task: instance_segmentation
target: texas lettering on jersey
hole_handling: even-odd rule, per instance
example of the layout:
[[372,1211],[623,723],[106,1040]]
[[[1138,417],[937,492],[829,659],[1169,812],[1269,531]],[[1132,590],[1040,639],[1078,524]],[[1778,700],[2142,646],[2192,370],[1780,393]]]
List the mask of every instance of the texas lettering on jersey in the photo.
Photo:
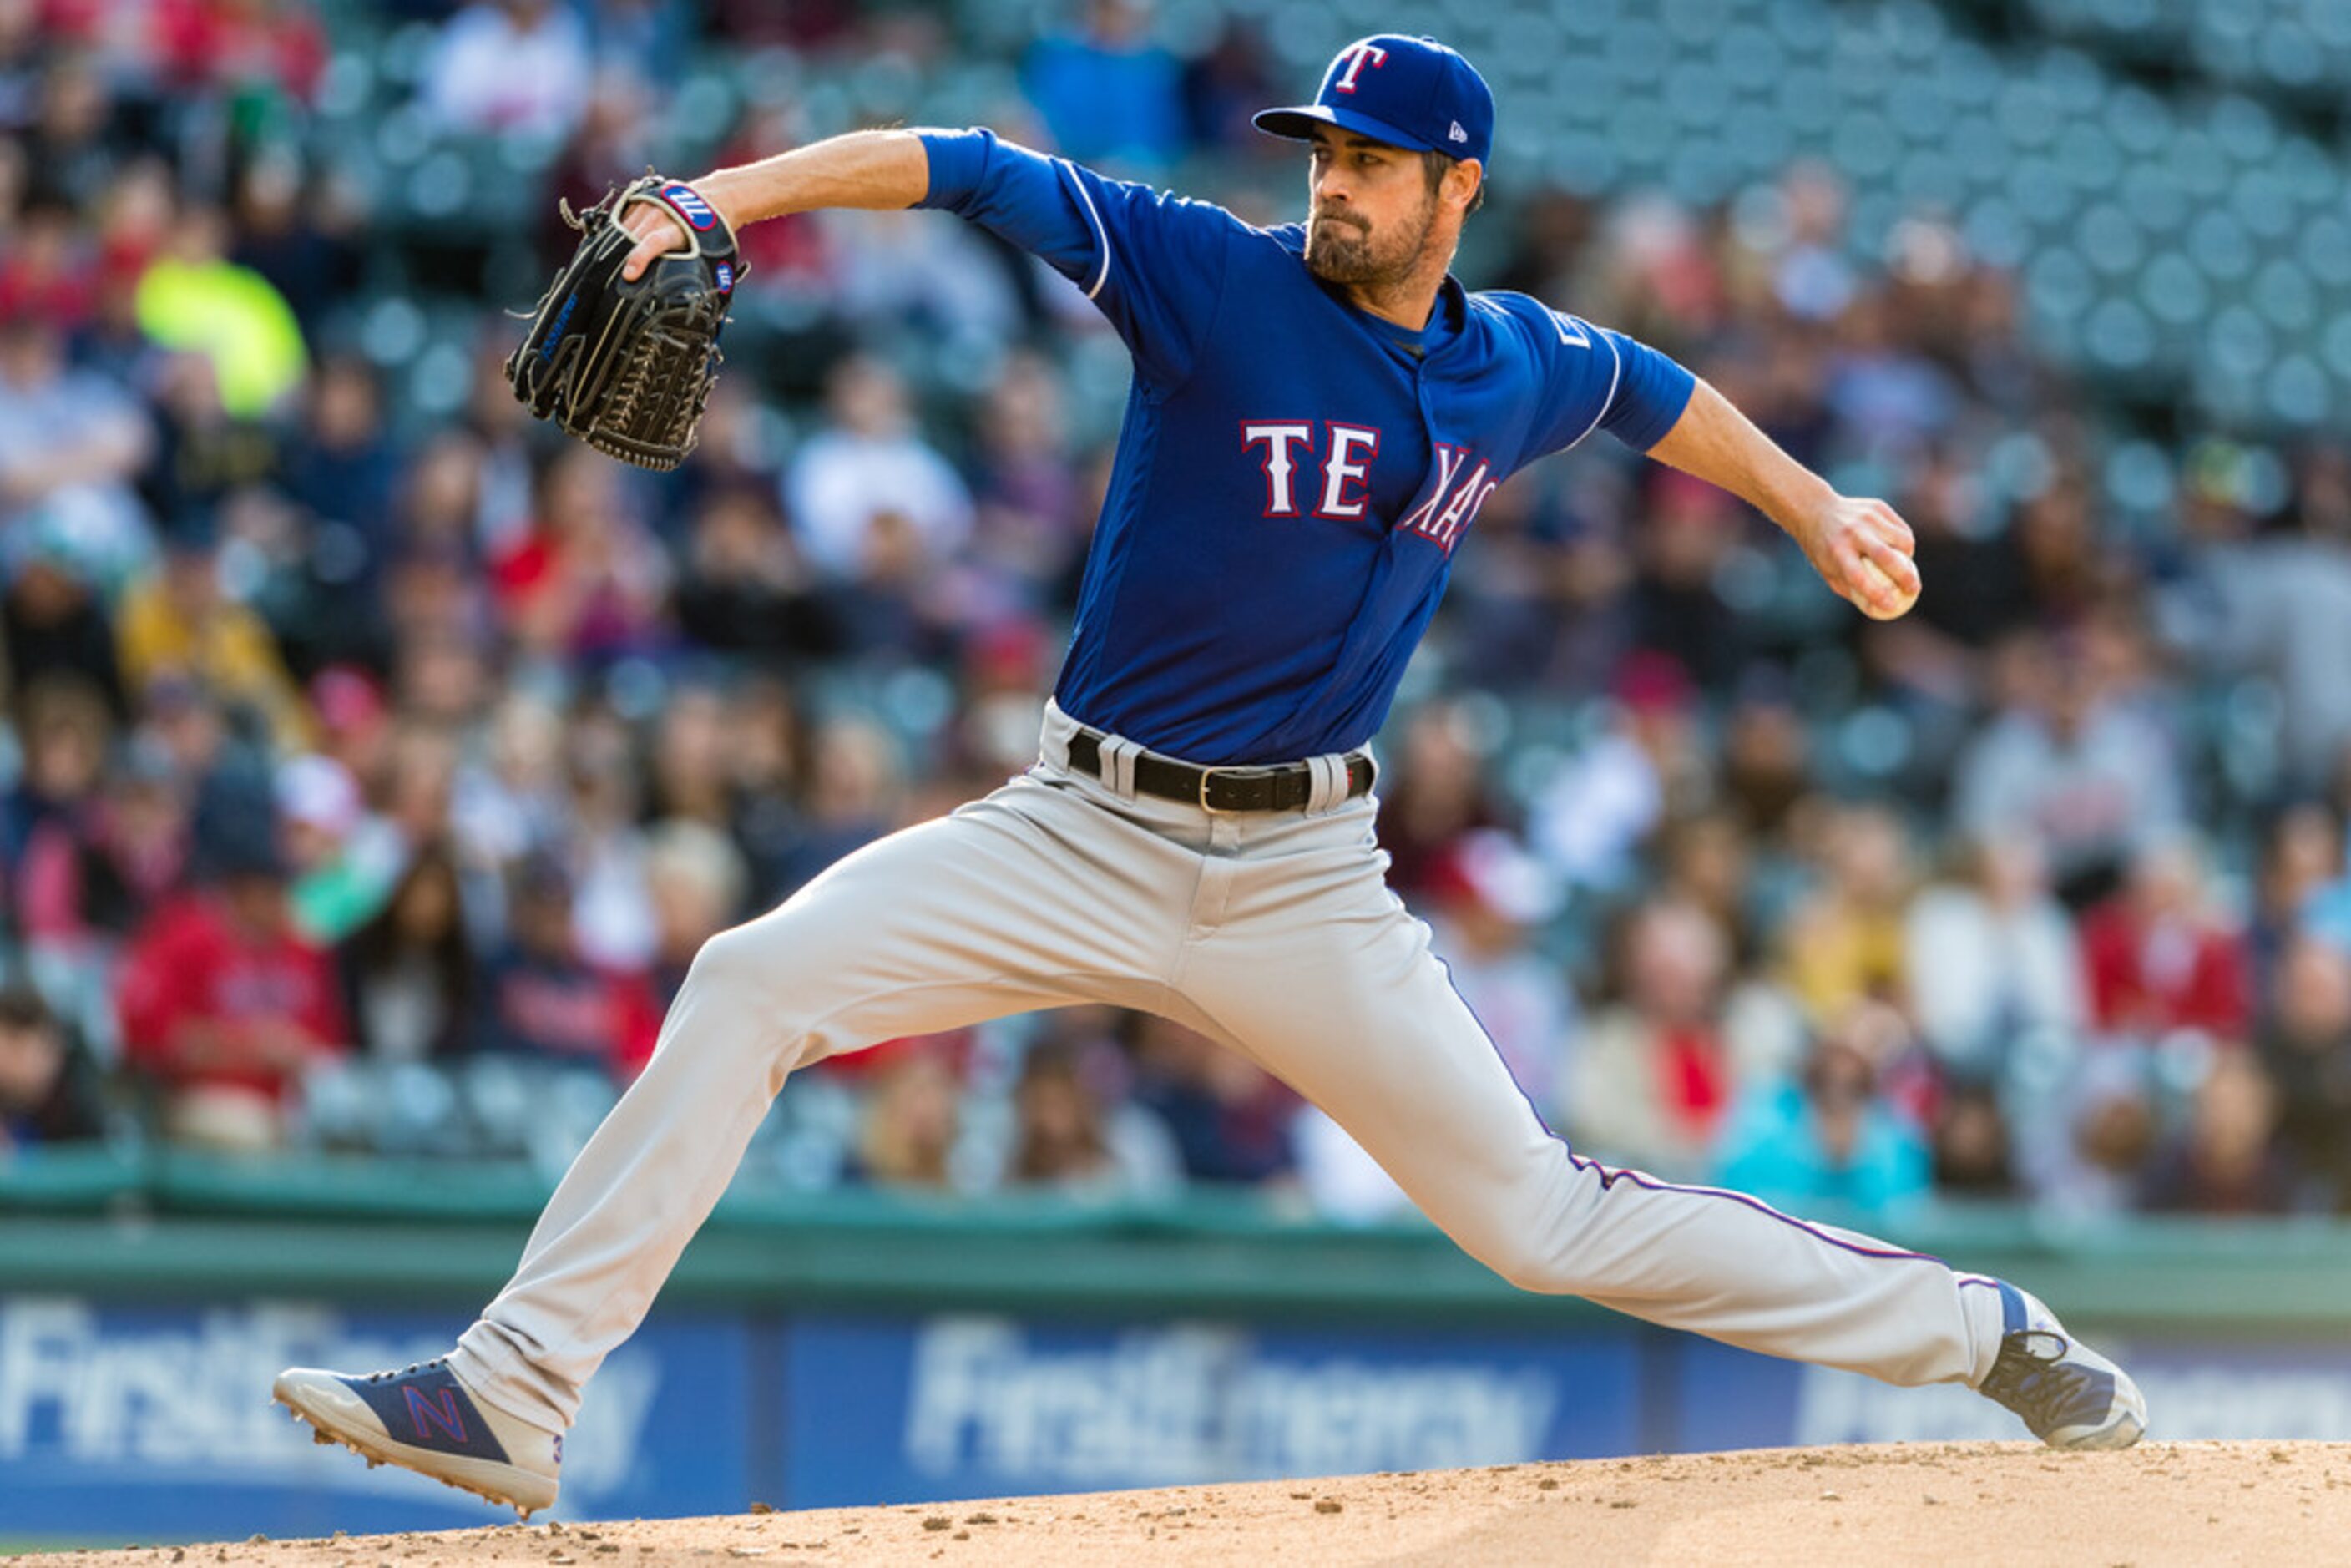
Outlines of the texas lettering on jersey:
[[[1330,421],[1245,421],[1240,427],[1243,449],[1258,455],[1265,483],[1265,518],[1309,517],[1343,521],[1364,520],[1371,486],[1370,465],[1379,453],[1380,433],[1376,428]],[[1432,448],[1436,481],[1426,496],[1397,523],[1398,528],[1425,536],[1448,553],[1499,482],[1489,465],[1465,445],[1438,442]]]
[[1483,459],[1470,465],[1475,455],[1468,447],[1438,442],[1433,449],[1437,477],[1428,496],[1399,522],[1398,528],[1427,536],[1448,553],[1499,483]]
[[[1318,449],[1315,421],[1259,421],[1241,423],[1243,449],[1260,452],[1266,485],[1265,517],[1290,517],[1301,516],[1301,489],[1312,498],[1302,509],[1322,518],[1350,520],[1364,518],[1369,492],[1369,465],[1379,451],[1380,432],[1375,428],[1328,421],[1320,422],[1324,437]],[[1301,466],[1308,474],[1306,484],[1298,483]]]

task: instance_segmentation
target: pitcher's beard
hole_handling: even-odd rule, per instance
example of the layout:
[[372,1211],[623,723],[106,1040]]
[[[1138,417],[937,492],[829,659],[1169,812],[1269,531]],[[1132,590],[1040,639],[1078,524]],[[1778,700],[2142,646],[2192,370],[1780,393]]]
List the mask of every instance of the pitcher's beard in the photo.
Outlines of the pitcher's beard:
[[1424,213],[1416,233],[1394,235],[1389,244],[1380,244],[1362,227],[1349,221],[1319,216],[1309,221],[1304,257],[1310,271],[1323,280],[1342,285],[1374,287],[1396,283],[1409,277],[1417,266],[1434,215],[1433,201]]
[[1356,284],[1377,281],[1381,270],[1367,235],[1351,224],[1332,219],[1316,219],[1310,225],[1304,257],[1311,271],[1328,282]]

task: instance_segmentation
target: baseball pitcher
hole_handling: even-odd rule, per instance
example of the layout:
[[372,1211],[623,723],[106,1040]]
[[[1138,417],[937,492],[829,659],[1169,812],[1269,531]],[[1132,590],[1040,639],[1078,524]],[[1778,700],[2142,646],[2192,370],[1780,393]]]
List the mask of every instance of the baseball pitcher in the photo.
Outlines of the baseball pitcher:
[[1844,497],[1781,451],[1709,386],[1652,348],[1525,296],[1468,290],[1447,272],[1464,222],[1479,204],[1495,119],[1489,89],[1461,55],[1430,39],[1377,35],[1340,52],[1311,104],[1261,112],[1259,127],[1307,148],[1308,221],[1270,229],[974,131],[888,131],[845,135],[624,205],[623,283],[695,247],[704,215],[738,226],[815,207],[945,208],[1035,254],[1082,288],[1132,350],[1134,382],[1070,646],[1032,769],[989,796],[847,857],[777,909],[708,942],[664,1024],[657,1052],[561,1181],[508,1283],[444,1359],[372,1376],[291,1369],[274,1390],[319,1437],[531,1511],[556,1498],[561,1438],[597,1366],[637,1327],[791,1071],[832,1054],[1027,1009],[1097,1001],[1167,1015],[1260,1063],[1332,1116],[1467,1251],[1525,1290],[1575,1294],[1650,1322],[1903,1385],[1960,1381],[2009,1406],[2053,1447],[2123,1448],[2143,1432],[2145,1403],[2130,1379],[2017,1287],[1720,1190],[1671,1185],[1573,1152],[1524,1099],[1416,921],[1384,885],[1367,749],[1486,499],[1515,471],[1599,432],[1742,497],[1791,533],[1830,587],[1872,615],[1900,614],[1918,591],[1908,528],[1884,502]]

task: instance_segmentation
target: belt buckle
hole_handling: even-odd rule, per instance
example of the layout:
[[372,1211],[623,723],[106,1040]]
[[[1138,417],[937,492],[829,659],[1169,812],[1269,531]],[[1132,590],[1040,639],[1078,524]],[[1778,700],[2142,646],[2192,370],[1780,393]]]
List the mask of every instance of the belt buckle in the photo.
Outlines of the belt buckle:
[[1204,812],[1222,815],[1245,814],[1250,808],[1217,808],[1211,803],[1208,797],[1212,778],[1220,775],[1239,778],[1265,778],[1279,774],[1282,770],[1278,767],[1260,765],[1232,766],[1202,768],[1198,802]]

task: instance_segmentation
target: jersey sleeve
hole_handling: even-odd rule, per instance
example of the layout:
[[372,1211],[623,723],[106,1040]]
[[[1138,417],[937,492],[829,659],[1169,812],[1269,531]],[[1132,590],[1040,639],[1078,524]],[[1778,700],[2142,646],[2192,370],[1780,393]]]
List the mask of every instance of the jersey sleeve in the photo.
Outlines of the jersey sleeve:
[[1107,179],[1064,159],[1048,157],[980,130],[918,132],[928,157],[929,186],[918,206],[950,210],[1033,254],[1082,288],[1129,347],[1142,377],[1164,386],[1178,384],[1187,376],[1219,301],[1238,220],[1214,204],[1174,197],[1141,184]]
[[1545,406],[1549,423],[1539,440],[1536,455],[1572,447],[1595,429],[1604,429],[1635,450],[1646,452],[1677,423],[1694,392],[1696,377],[1670,357],[1630,337],[1566,313],[1538,306],[1549,325]]

